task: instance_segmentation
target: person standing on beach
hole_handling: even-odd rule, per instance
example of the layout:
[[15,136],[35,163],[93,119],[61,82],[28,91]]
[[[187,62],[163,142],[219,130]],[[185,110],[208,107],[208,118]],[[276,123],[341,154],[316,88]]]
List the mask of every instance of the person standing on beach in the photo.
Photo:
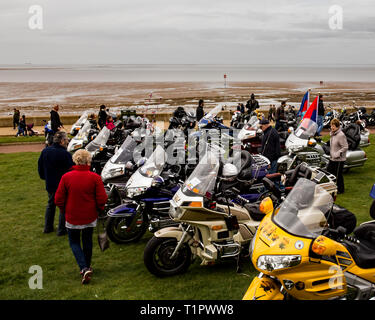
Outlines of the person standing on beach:
[[18,109],[14,108],[13,119],[13,129],[16,130],[14,129],[18,128],[19,123],[20,119],[20,111]]
[[321,93],[319,96],[318,112],[317,125],[318,123],[317,135],[320,136],[321,136],[321,132],[323,128],[323,121],[325,113],[324,103],[323,99],[323,95]]
[[57,132],[64,128],[62,123],[60,119],[60,117],[58,113],[59,109],[59,105],[55,105],[51,111],[50,111],[51,129],[53,131],[53,135]]
[[252,93],[250,99],[247,101],[246,106],[246,107],[248,111],[247,111],[249,114],[259,108],[259,104],[257,100],[256,101],[254,93]]
[[[45,213],[45,218],[44,233],[49,233],[54,231],[54,221],[56,206],[54,200],[55,194],[62,176],[71,169],[74,164],[72,160],[72,155],[66,150],[69,140],[66,133],[67,132],[59,131],[53,136],[53,144],[42,151],[38,161],[38,172],[41,179],[45,180],[46,189],[48,194],[48,201]],[[66,234],[64,211],[60,210],[60,214],[57,235],[60,236]]]
[[100,109],[98,116],[98,123],[101,130],[104,126],[105,126],[107,118],[106,106],[101,104]]
[[203,117],[204,115],[204,108],[203,110],[204,104],[204,100],[200,99],[198,105],[197,109],[196,110],[196,117],[198,123]]
[[[97,224],[98,212],[103,211],[107,200],[107,196],[100,176],[90,170],[91,162],[91,154],[87,151],[82,149],[75,152],[73,156],[74,165],[71,171],[63,175],[60,182],[55,195],[55,202],[61,211],[65,211],[66,221],[65,225],[67,229],[70,246],[79,268],[81,276],[81,283],[86,284],[90,282],[93,271],[91,267],[92,253],[93,244],[92,239],[94,228]],[[81,245],[81,237],[82,239],[82,248]]]
[[287,120],[286,119],[285,114],[285,108],[286,102],[284,101],[282,101],[280,106],[277,108],[275,116],[275,128],[278,132],[279,128],[282,128],[283,126],[283,121]]

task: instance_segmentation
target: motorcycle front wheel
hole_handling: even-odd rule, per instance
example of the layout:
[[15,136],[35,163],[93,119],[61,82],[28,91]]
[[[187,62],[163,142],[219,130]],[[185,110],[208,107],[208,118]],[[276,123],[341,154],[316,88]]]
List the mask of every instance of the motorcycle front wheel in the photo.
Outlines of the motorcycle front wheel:
[[144,261],[145,265],[150,272],[151,273],[159,277],[171,276],[179,274],[186,272],[191,262],[191,252],[190,248],[186,242],[180,248],[176,256],[172,259],[170,258],[175,249],[177,245],[177,240],[174,238],[160,238],[154,236],[147,244],[144,251]]
[[106,229],[107,234],[110,239],[114,242],[120,244],[124,244],[138,241],[144,234],[147,230],[148,225],[148,221],[147,214],[143,213],[134,217],[109,217],[107,222]]

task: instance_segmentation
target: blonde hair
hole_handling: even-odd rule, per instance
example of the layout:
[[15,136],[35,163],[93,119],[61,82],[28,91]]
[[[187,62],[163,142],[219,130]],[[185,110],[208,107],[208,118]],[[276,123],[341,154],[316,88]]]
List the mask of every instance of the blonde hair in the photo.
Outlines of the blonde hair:
[[91,163],[92,157],[90,153],[86,150],[85,149],[81,149],[77,151],[76,151],[73,156],[73,162],[77,165],[88,165]]

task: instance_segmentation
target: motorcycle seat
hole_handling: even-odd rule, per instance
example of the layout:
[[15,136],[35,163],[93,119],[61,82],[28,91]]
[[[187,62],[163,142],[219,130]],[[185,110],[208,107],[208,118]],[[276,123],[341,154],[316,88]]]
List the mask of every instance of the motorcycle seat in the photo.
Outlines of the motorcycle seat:
[[247,210],[251,218],[255,221],[261,221],[264,217],[265,215],[259,209],[259,203],[247,203],[249,204],[245,204],[245,206],[244,206]]
[[274,173],[272,174],[267,174],[266,177],[267,178],[271,180],[272,181],[280,181],[281,179],[281,173]]
[[294,170],[290,176],[287,182],[289,182],[287,184],[288,186],[292,186],[295,185],[295,184],[299,178],[302,178],[311,179],[312,174],[312,170],[304,163],[300,163]]
[[358,239],[361,243],[356,243],[345,241],[345,245],[359,267],[363,269],[375,268],[375,222],[368,223],[362,224],[354,230],[354,234]]

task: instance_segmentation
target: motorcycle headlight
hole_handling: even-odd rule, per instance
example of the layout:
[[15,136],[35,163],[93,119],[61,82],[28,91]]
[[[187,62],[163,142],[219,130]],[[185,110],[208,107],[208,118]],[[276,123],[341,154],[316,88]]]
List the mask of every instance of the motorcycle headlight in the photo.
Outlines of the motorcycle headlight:
[[118,176],[124,174],[125,170],[125,165],[120,165],[112,164],[109,160],[104,167],[101,175],[103,180],[104,180]]
[[257,263],[257,267],[262,270],[269,271],[270,271],[287,268],[295,266],[301,263],[301,256],[299,255],[263,255],[258,258]]
[[147,187],[136,187],[132,188],[128,188],[126,189],[126,193],[127,197],[132,198],[136,196],[140,195],[148,189]]

